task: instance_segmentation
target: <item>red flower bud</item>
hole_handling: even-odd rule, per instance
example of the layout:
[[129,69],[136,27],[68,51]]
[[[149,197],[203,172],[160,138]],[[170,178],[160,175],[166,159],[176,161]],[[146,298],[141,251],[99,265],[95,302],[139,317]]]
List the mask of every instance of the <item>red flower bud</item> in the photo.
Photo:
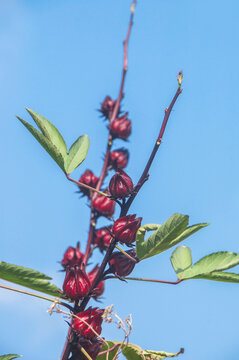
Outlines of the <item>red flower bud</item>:
[[125,140],[128,138],[131,133],[131,120],[127,119],[128,113],[125,113],[124,115],[115,119],[110,123],[109,128],[110,132],[114,139],[115,138],[119,138]]
[[[81,176],[79,180],[79,182],[80,182],[89,186],[93,188],[96,188],[99,178],[95,176],[93,172],[91,170],[87,169]],[[84,187],[80,186],[79,185],[80,191],[83,195],[90,196],[90,190]]]
[[[101,281],[93,290],[92,294],[94,299],[101,296],[103,294],[104,290],[104,281]],[[99,269],[99,267],[97,264],[94,269],[90,271],[87,275],[89,280],[91,284],[92,286],[93,284]]]
[[72,349],[72,355],[71,360],[88,360],[88,359],[83,353],[81,350],[82,346],[84,349],[90,356],[92,360],[95,360],[103,345],[103,340],[99,339],[92,339],[92,340],[85,338],[78,338],[76,343],[73,344]]
[[128,196],[129,196],[133,189],[134,188],[133,183],[130,177],[121,169],[119,169],[116,173],[111,179],[109,185],[109,189],[112,196],[117,199],[123,199]]
[[132,244],[136,239],[136,234],[138,230],[141,225],[142,218],[136,218],[136,215],[127,215],[116,220],[112,228],[112,231],[116,238],[118,240],[123,243],[128,244]]
[[[121,252],[114,252],[111,256],[109,263],[110,270],[117,276],[123,276],[123,277],[128,275],[132,272],[134,268],[136,263],[135,262],[131,260]],[[134,249],[128,251],[127,252],[130,256],[135,258],[136,253]]]
[[[113,213],[114,215],[115,206],[115,202],[108,197],[99,194],[95,194],[91,204],[92,208],[96,211],[101,215],[107,217],[112,217]],[[109,192],[107,190],[103,192],[109,195]]]
[[119,148],[121,149],[114,150],[114,151],[110,153],[109,164],[109,168],[112,168],[116,170],[125,168],[127,166],[129,158],[129,152],[128,150],[124,148]]
[[117,102],[113,100],[112,100],[110,96],[106,96],[103,102],[102,102],[100,111],[103,115],[104,116],[109,119],[113,111],[115,103]]
[[[101,252],[108,249],[110,242],[111,244],[112,236],[109,231],[108,231],[106,227],[102,228],[101,228],[95,231],[93,241],[94,244],[98,246]],[[109,227],[110,230],[113,227]]]
[[67,268],[65,279],[63,285],[63,290],[67,297],[71,299],[72,300],[78,300],[81,298],[86,296],[90,290],[91,284],[85,272],[86,271],[81,270],[79,266],[75,266]]
[[78,316],[74,318],[74,321],[73,326],[75,331],[79,333],[82,337],[90,339],[94,338],[100,335],[102,330],[101,325],[103,321],[102,314],[103,316],[104,311],[103,309],[95,308],[91,308],[91,307],[86,310],[75,315]]
[[83,259],[83,252],[82,254],[80,250],[79,243],[76,248],[72,247],[68,247],[61,262],[62,265],[65,269],[67,265],[68,266],[81,265],[81,263]]

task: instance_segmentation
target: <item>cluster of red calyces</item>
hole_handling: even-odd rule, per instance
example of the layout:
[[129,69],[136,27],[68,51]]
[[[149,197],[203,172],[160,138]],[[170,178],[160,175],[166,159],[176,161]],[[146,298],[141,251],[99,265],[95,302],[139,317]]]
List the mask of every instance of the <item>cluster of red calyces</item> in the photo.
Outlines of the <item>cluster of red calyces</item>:
[[72,343],[72,360],[87,360],[86,356],[81,352],[82,347],[88,354],[94,360],[95,360],[99,352],[103,345],[102,339],[99,339],[102,329],[101,324],[102,326],[103,319],[102,314],[103,316],[104,310],[102,309],[89,307],[87,310],[77,313],[74,319],[73,324],[73,330],[77,336],[76,340]]
[[80,252],[79,242],[76,248],[72,247],[68,247],[63,257],[61,263],[66,272],[65,280],[63,284],[63,291],[66,296],[73,301],[77,301],[88,295],[91,290],[91,291],[91,296],[96,299],[102,295],[104,291],[104,281],[102,281],[93,289],[91,289],[97,274],[99,268],[98,265],[86,275],[85,269],[85,265],[83,262],[84,254]]
[[[79,309],[78,306],[79,301],[86,297],[100,298],[104,291],[104,282],[107,278],[107,274],[113,274],[119,278],[128,276],[133,270],[138,261],[136,257],[136,252],[133,247],[136,240],[136,234],[141,224],[142,217],[136,218],[136,215],[128,215],[119,217],[112,225],[94,229],[91,241],[91,251],[97,246],[101,252],[108,250],[106,262],[108,263],[108,269],[99,274],[100,267],[97,264],[90,272],[86,273],[86,269],[88,258],[88,254],[82,254],[79,245],[75,248],[70,246],[66,251],[62,261],[62,265],[66,272],[65,280],[63,286],[63,291],[68,298],[75,302],[75,309]],[[103,216],[109,219],[111,219],[115,211],[115,203],[120,204],[123,211],[127,198],[133,194],[134,190],[133,182],[129,175],[123,170],[127,166],[129,158],[129,153],[127,149],[123,148],[119,148],[108,153],[108,162],[105,167],[106,171],[113,170],[116,172],[111,178],[109,186],[106,190],[96,189],[104,192],[107,196],[102,195],[79,185],[80,192],[90,200],[91,214],[94,219],[91,226],[94,226],[99,216]],[[101,349],[103,344],[100,338],[104,310],[90,307],[84,311],[75,310],[75,316],[71,326],[74,334],[74,337],[71,343],[71,360],[87,360],[86,355],[80,350],[83,348],[93,360],[95,360]],[[117,102],[107,95],[101,105],[100,111],[105,118],[109,120],[108,126],[110,142],[117,139],[127,140],[131,133],[131,120],[128,119],[128,112],[120,114],[120,108],[115,115]],[[99,178],[90,170],[86,170],[80,177],[79,182],[92,188],[96,188],[99,183]],[[113,246],[118,242],[132,248],[125,252],[118,251],[112,252]]]

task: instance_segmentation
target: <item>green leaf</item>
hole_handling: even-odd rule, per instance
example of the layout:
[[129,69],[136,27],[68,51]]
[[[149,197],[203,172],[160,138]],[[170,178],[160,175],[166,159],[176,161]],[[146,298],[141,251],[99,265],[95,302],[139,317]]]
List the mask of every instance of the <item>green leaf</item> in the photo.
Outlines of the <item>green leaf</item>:
[[24,120],[17,116],[17,117],[22,123],[36,139],[49,154],[53,159],[59,166],[65,173],[64,160],[64,159],[62,155],[55,145],[45,136],[37,130],[31,125]]
[[86,135],[82,135],[74,142],[69,151],[66,159],[65,166],[65,172],[70,173],[74,170],[83,162],[87,155],[89,147],[89,137]]
[[154,359],[157,360],[168,358],[171,358],[176,357],[180,354],[184,352],[184,350],[182,349],[177,353],[168,353],[164,351],[144,351],[143,354],[145,359],[148,360]]
[[[149,225],[145,225],[140,228],[137,233],[136,240],[136,253],[139,260],[142,260],[147,258],[158,254],[166,250],[180,242],[193,234],[197,231],[208,225],[208,223],[197,224],[192,226],[187,227],[189,219],[187,215],[178,214],[174,214],[162,225],[153,225],[154,229]],[[157,230],[151,235],[144,241],[144,236],[146,231]]]
[[48,120],[39,114],[34,111],[30,109],[26,108],[26,109],[29,113],[44,136],[48,138],[54,145],[59,151],[64,159],[67,155],[67,147],[65,142],[62,136],[56,127]]
[[[179,355],[179,354],[183,352],[183,350],[179,350],[181,351],[177,353],[168,353],[164,351],[143,350],[142,348],[137,345],[126,343],[127,344],[123,344],[121,350],[124,356],[129,360],[149,360],[153,359],[158,360],[175,357]],[[108,357],[107,359],[107,354],[99,355],[96,360],[113,360],[118,350],[118,347],[112,351],[108,352]],[[121,344],[121,342],[115,341],[107,341],[108,347],[105,343],[101,350],[101,352],[110,349],[115,345],[117,344]]]
[[12,354],[8,354],[6,355],[0,355],[0,360],[11,360],[21,357],[21,355]]
[[206,256],[201,259],[191,267],[187,269],[183,272],[182,277],[184,279],[189,279],[214,272],[217,271],[221,271],[229,269],[239,264],[239,254],[231,252],[227,252],[223,251],[221,252],[217,252]]
[[172,254],[170,259],[173,267],[179,279],[181,279],[181,273],[192,265],[192,259],[191,252],[190,248],[189,248],[185,246],[179,246],[181,247],[177,247]]
[[239,283],[239,274],[228,272],[213,272],[209,274],[205,274],[194,277],[194,279],[203,279],[217,281],[226,282]]
[[52,284],[46,280],[51,280],[51,278],[35,270],[7,263],[0,261],[0,278],[2,279],[28,288],[54,296],[61,297],[60,291],[62,291],[56,286]]
[[3,274],[8,274],[9,276],[28,277],[39,279],[51,280],[52,278],[42,273],[32,269],[16,265],[11,264],[1,261],[0,262],[0,277],[2,273]]

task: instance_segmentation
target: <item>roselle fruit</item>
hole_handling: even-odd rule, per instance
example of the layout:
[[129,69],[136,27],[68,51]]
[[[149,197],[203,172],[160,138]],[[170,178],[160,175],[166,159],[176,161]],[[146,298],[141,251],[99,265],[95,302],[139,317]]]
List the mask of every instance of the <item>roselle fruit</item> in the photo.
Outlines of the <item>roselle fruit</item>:
[[123,148],[118,148],[120,149],[115,150],[110,153],[109,162],[109,169],[113,168],[114,170],[123,169],[127,166],[129,158],[129,152],[127,149]]
[[116,220],[112,228],[112,231],[115,236],[116,239],[122,243],[124,243],[128,245],[132,244],[136,239],[136,234],[138,230],[141,225],[142,217],[136,218],[136,215],[127,215]]
[[104,116],[109,119],[112,114],[116,101],[112,100],[113,99],[109,96],[106,96],[103,102],[102,102],[100,111],[102,114]]
[[68,247],[61,262],[62,266],[65,268],[68,266],[81,265],[83,258],[84,254],[80,251],[80,249],[79,242],[76,248],[72,247]]
[[79,300],[80,298],[85,297],[88,293],[90,289],[91,285],[90,281],[84,270],[83,269],[82,271],[78,265],[70,267],[68,267],[67,266],[65,279],[63,285],[63,290],[67,297],[71,299],[72,300]]
[[90,356],[92,360],[95,360],[103,345],[103,340],[96,338],[97,339],[93,339],[81,338],[81,337],[77,339],[76,343],[73,343],[72,348],[72,355],[71,360],[87,360],[89,359],[85,356],[81,350],[82,347]]
[[128,113],[126,113],[120,117],[115,118],[110,124],[109,127],[108,127],[113,138],[119,138],[123,140],[125,140],[130,136],[131,132],[131,120],[127,119]]
[[112,196],[117,199],[123,199],[129,196],[132,192],[134,187],[133,184],[132,180],[122,169],[118,169],[118,171],[113,176],[110,181],[109,186],[109,190]]
[[[87,169],[81,176],[79,180],[79,182],[80,182],[89,186],[93,188],[96,188],[99,178],[95,176],[93,172],[91,170]],[[79,186],[80,192],[84,195],[89,197],[90,195],[90,190],[82,186]]]
[[84,311],[77,314],[75,315],[78,316],[74,318],[73,325],[74,330],[81,336],[85,338],[91,339],[96,337],[100,335],[102,330],[101,326],[103,321],[102,314],[103,316],[104,310],[102,309],[89,307],[88,309]]
[[112,238],[112,236],[108,230],[108,229],[110,230],[113,228],[111,227],[105,227],[95,230],[93,240],[93,244],[97,246],[100,250],[102,252],[108,248],[111,242]]
[[[114,213],[115,207],[115,202],[108,197],[96,193],[91,203],[92,208],[100,214],[98,215],[100,215],[111,218]],[[104,193],[109,195],[109,191],[105,189]]]
[[[134,268],[136,263],[135,262],[131,260],[121,252],[117,251],[112,254],[110,259],[109,262],[108,261],[111,272],[118,276],[122,277],[127,276],[132,272]],[[136,254],[135,250],[133,249],[126,252],[132,257],[135,258]]]
[[[101,281],[92,291],[92,295],[94,299],[95,299],[99,297],[103,294],[104,290],[104,281]],[[91,284],[92,286],[93,284],[99,269],[99,267],[97,264],[87,275],[89,280]]]

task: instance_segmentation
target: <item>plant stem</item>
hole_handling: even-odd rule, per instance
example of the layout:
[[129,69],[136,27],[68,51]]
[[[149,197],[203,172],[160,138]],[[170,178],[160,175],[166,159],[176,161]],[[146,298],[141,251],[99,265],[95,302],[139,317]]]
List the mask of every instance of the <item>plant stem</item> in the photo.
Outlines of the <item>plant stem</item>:
[[89,189],[89,190],[97,193],[103,196],[108,197],[109,197],[109,195],[96,189],[97,188],[92,188],[92,187],[80,182],[75,180],[71,178],[69,174],[66,174],[67,179],[72,182],[78,185],[79,186]]
[[[43,296],[33,293],[26,291],[11,287],[3,285],[0,285],[0,289],[1,288],[8,290],[9,290],[23,294],[38,298],[48,301],[53,302],[53,303],[56,302],[56,298],[54,299],[53,299]],[[58,300],[57,302],[58,304],[66,307],[70,310],[72,311],[74,309],[71,306],[65,303]]]
[[[110,121],[111,123],[117,117],[119,110],[121,101],[123,97],[123,92],[126,75],[128,69],[127,65],[128,53],[128,45],[132,27],[133,25],[134,8],[137,1],[134,1],[131,7],[131,12],[129,24],[125,41],[123,42],[124,50],[123,65],[123,69],[121,83],[118,97],[111,116]],[[93,283],[90,292],[102,279],[105,268],[112,253],[115,247],[115,243],[113,240],[109,246],[106,253],[104,258]],[[104,179],[106,175],[111,146],[112,146],[112,138],[111,134],[109,134],[106,153],[102,170],[96,189],[99,190],[102,185]],[[89,302],[90,296],[86,296],[88,297],[84,298],[80,306],[80,311],[83,311],[88,302]]]
[[165,284],[169,284],[176,285],[182,282],[184,280],[182,279],[178,279],[178,280],[174,282],[172,281],[168,281],[152,279],[136,278],[129,277],[125,277],[122,279],[129,280],[139,281],[152,282],[161,283]]
[[132,261],[136,263],[139,262],[134,258],[132,257],[126,252],[117,245],[115,245],[115,249],[116,248],[121,252]]
[[181,85],[182,75],[180,71],[178,79],[178,87],[176,92],[171,102],[169,107],[165,109],[165,113],[162,125],[158,136],[150,156],[145,168],[136,186],[135,187],[134,191],[127,201],[125,205],[122,209],[120,217],[121,216],[125,216],[127,213],[131,205],[138,193],[144,183],[147,179],[149,170],[157,152],[161,143],[166,127],[168,120],[174,105],[178,97],[181,93],[182,92]]

